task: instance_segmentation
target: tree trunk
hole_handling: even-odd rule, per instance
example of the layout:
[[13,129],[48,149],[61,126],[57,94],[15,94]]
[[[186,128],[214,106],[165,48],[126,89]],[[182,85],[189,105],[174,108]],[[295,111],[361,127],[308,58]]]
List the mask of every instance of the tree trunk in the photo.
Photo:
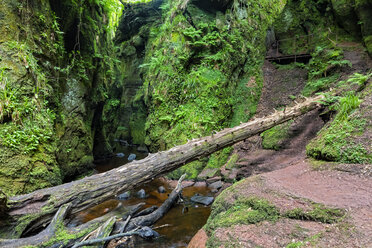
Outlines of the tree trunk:
[[42,189],[26,195],[22,195],[10,198],[8,204],[9,208],[7,214],[7,218],[2,218],[0,232],[2,236],[18,238],[22,235],[38,230],[48,224],[61,206],[70,202],[71,208],[71,213],[74,214],[102,202],[136,186],[143,183],[148,182],[157,177],[180,167],[190,162],[209,155],[225,147],[230,146],[238,142],[260,133],[279,124],[299,116],[319,106],[318,101],[322,99],[322,95],[318,97],[307,99],[303,102],[279,112],[277,112],[263,118],[256,119],[233,128],[225,129],[211,136],[201,138],[190,141],[183,145],[177,146],[167,151],[159,152],[155,154],[151,154],[143,160],[135,161],[104,173],[95,175],[76,181],[50,188]]

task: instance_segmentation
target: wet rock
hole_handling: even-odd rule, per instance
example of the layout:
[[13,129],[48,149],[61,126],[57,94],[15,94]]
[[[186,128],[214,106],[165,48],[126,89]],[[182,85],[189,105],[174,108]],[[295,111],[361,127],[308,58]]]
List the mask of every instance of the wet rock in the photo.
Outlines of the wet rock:
[[129,199],[130,195],[130,192],[128,191],[126,192],[125,192],[121,194],[117,197],[119,200],[125,200]]
[[139,146],[137,149],[138,152],[147,153],[149,153],[149,151],[147,147],[145,146]]
[[124,153],[117,153],[116,156],[117,157],[121,158],[126,156],[125,155]]
[[213,183],[221,180],[222,178],[220,176],[216,176],[218,177],[209,178],[205,181],[209,184],[212,184]]
[[[193,186],[196,183],[193,181],[189,181],[187,180],[182,182],[182,187],[185,188]],[[175,188],[177,186],[178,182],[177,180],[167,180],[164,182],[168,183],[171,188]]]
[[146,193],[144,189],[140,189],[142,190],[139,190],[136,194],[138,198],[142,199],[146,198]]
[[204,196],[197,194],[195,194],[191,199],[192,202],[199,203],[207,206],[211,204],[214,200],[214,197],[210,197]]
[[200,182],[196,182],[194,186],[195,187],[206,187],[207,185],[205,181],[198,181]]
[[150,228],[151,227],[144,226],[146,227],[142,227],[139,231],[138,229],[139,236],[145,239],[152,239],[156,238],[160,236],[159,233],[158,233]]
[[136,159],[136,155],[134,154],[130,154],[128,157],[128,161],[132,161]]
[[221,188],[222,188],[223,184],[223,182],[221,181],[217,181],[215,182],[210,184],[207,186],[213,189],[217,189],[217,190]]
[[218,175],[219,169],[217,168],[205,168],[197,177],[198,180],[204,180],[208,178],[214,177],[217,173]]
[[158,189],[158,192],[161,193],[166,193],[166,190],[164,186],[160,186]]

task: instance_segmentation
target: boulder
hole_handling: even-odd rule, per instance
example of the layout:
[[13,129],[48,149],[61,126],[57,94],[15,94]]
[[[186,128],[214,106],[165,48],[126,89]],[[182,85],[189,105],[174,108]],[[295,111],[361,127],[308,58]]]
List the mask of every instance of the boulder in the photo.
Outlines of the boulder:
[[219,169],[217,168],[205,168],[197,177],[198,180],[206,180],[204,179],[210,178],[216,176],[217,173],[218,175]]
[[125,155],[124,153],[117,153],[116,156],[117,157],[121,158],[126,156]]
[[222,188],[223,184],[223,182],[221,181],[216,181],[216,182],[209,184],[208,187],[210,187],[210,188],[218,190],[218,189]]
[[117,197],[119,200],[125,200],[129,199],[130,195],[130,192],[128,191],[126,192],[125,192],[121,194]]
[[140,230],[136,231],[139,233],[139,236],[145,239],[152,239],[156,238],[160,236],[159,233],[158,233],[150,228],[151,227],[144,226],[146,227],[142,227]]
[[214,199],[214,197],[203,196],[198,194],[195,194],[192,198],[191,196],[191,201],[193,202],[202,204],[207,206],[213,203]]
[[206,243],[208,239],[208,237],[206,233],[203,229],[200,229],[195,235],[190,242],[187,247],[188,248],[204,248],[206,247]]
[[158,192],[161,193],[166,193],[166,190],[164,186],[160,186],[158,189]]
[[144,189],[140,189],[142,190],[139,190],[136,194],[138,198],[142,199],[146,198],[146,193]]
[[136,159],[136,154],[130,154],[128,157],[128,161],[132,161]]

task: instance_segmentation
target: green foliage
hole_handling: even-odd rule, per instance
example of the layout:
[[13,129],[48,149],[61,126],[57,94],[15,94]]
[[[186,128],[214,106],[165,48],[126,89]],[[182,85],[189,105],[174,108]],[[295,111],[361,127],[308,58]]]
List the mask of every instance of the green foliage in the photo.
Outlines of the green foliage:
[[308,155],[317,159],[321,159],[331,161],[337,161],[351,163],[368,163],[372,161],[372,156],[368,154],[367,150],[360,144],[355,143],[352,138],[353,136],[357,136],[364,131],[367,123],[365,119],[358,117],[358,115],[353,114],[353,111],[358,108],[361,102],[359,98],[352,92],[347,92],[344,96],[340,98],[338,103],[333,106],[333,109],[337,110],[338,112],[331,124],[322,129],[317,138],[316,138],[310,142],[306,149]]
[[361,86],[365,85],[366,82],[371,78],[372,78],[372,73],[366,74],[354,73],[352,76],[351,75],[347,81],[348,84]]
[[309,79],[302,92],[302,95],[309,96],[317,92],[326,90],[336,83],[340,76],[336,71],[341,68],[346,66],[351,67],[350,61],[343,59],[343,53],[341,49],[335,48],[330,48],[318,46],[312,55],[313,57],[310,61],[309,65],[306,66],[309,72]]
[[[283,6],[282,0],[275,4],[266,1],[260,4],[251,2],[233,6],[228,12],[232,20],[227,22],[224,15],[215,15],[204,12],[191,4],[188,9],[191,14],[194,25],[190,24],[186,16],[177,13],[171,23],[167,16],[161,27],[153,27],[151,33],[150,47],[147,52],[145,63],[141,66],[145,73],[144,99],[150,110],[146,125],[146,129],[149,134],[145,144],[152,146],[152,150],[166,149],[177,144],[185,143],[187,139],[208,135],[230,125],[237,125],[241,121],[247,121],[255,112],[262,85],[262,77],[260,70],[264,51],[263,42],[266,35],[266,27],[274,20],[275,16]],[[166,3],[171,11],[180,6],[181,1],[170,1]],[[259,10],[260,15],[249,14]],[[248,75],[243,78],[239,76],[239,70],[241,75]],[[241,16],[244,11],[247,15]]]
[[327,77],[327,74],[331,68],[347,66],[351,67],[352,65],[350,61],[343,59],[343,51],[338,48],[330,48],[327,46],[317,46],[312,54],[312,58],[309,64],[309,79],[318,78],[322,76]]
[[338,102],[333,108],[338,112],[335,118],[335,120],[343,121],[347,119],[352,111],[358,108],[361,102],[361,101],[358,96],[356,96],[354,92],[348,91],[345,96],[340,98]]
[[22,94],[22,89],[12,87],[10,80],[3,69],[0,73],[0,78],[4,87],[0,95],[0,143],[4,146],[25,153],[29,153],[37,149],[40,144],[49,141],[53,136],[53,124],[55,117],[54,111],[43,106],[49,104],[45,101],[41,102],[38,98],[37,92],[31,99],[26,95]]

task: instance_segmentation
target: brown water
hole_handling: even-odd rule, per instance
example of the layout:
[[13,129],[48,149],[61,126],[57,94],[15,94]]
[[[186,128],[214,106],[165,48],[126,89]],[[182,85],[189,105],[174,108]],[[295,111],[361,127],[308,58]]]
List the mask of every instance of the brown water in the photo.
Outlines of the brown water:
[[[152,241],[146,241],[139,238],[135,240],[130,247],[149,248],[187,247],[187,244],[196,233],[206,222],[210,214],[210,208],[199,204],[191,203],[190,198],[197,193],[207,196],[213,196],[208,187],[188,187],[183,189],[183,194],[185,202],[181,204],[177,204],[161,219],[153,227],[161,227],[155,230],[162,236]],[[154,205],[159,206],[167,199],[168,195],[173,189],[163,181],[156,179],[151,182],[137,187],[131,191],[131,197],[127,200],[112,199],[78,214],[73,221],[76,224],[85,223],[93,219],[101,216],[113,210],[119,211],[127,206],[131,206],[145,201],[143,209]],[[128,152],[124,152],[127,157],[121,158],[114,158],[107,161],[97,164],[97,171],[102,172],[115,168],[128,162],[127,160]],[[146,199],[140,199],[136,197],[136,192],[143,188],[148,196]],[[159,194],[157,190],[159,186],[165,186],[166,193]],[[143,158],[147,155],[139,153],[132,149],[131,152],[136,154],[137,158]],[[189,211],[183,211],[186,206]]]

